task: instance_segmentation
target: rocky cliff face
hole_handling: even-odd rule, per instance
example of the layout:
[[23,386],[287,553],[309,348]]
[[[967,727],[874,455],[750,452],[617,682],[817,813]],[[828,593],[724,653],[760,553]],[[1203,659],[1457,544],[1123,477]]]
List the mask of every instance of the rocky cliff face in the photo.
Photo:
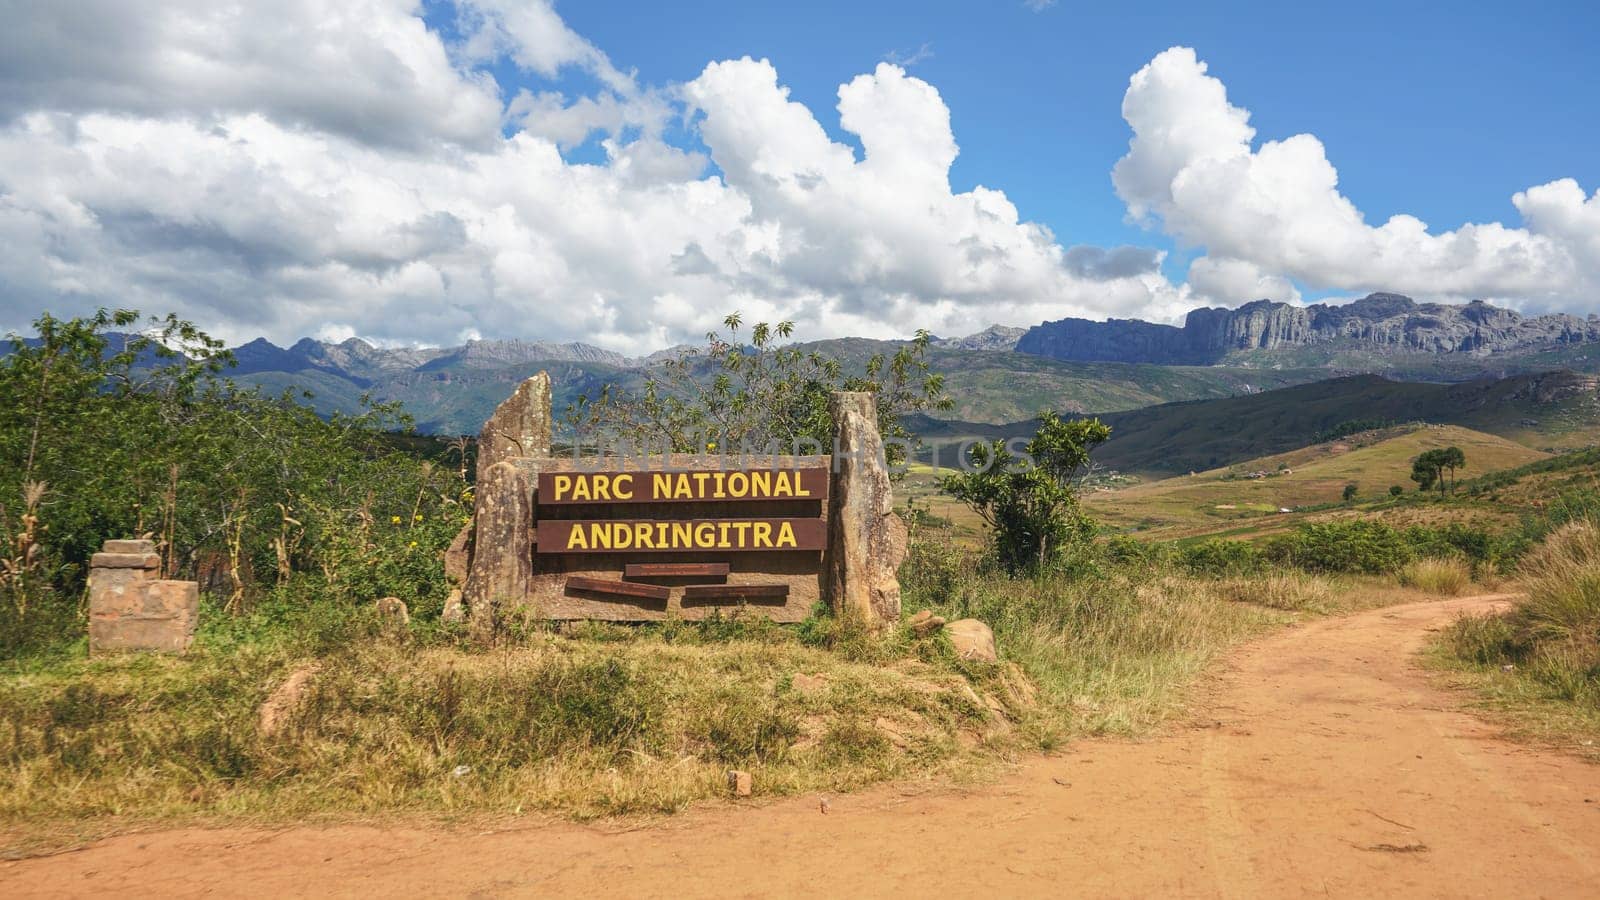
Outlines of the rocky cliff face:
[[1015,349],[1017,342],[1029,329],[1021,327],[1007,326],[995,324],[982,331],[959,338],[936,338],[931,342],[936,346],[968,350],[992,350],[1007,351]]
[[1376,293],[1348,304],[1298,306],[1262,300],[1233,309],[1206,308],[1190,311],[1182,328],[1130,320],[1093,321],[1069,318],[1033,327],[1018,341],[1016,350],[1060,359],[1202,365],[1216,363],[1235,353],[1316,346],[1358,352],[1492,355],[1551,349],[1577,343],[1600,342],[1600,320],[1561,314],[1529,317],[1479,301],[1458,305],[1419,303],[1397,294]]

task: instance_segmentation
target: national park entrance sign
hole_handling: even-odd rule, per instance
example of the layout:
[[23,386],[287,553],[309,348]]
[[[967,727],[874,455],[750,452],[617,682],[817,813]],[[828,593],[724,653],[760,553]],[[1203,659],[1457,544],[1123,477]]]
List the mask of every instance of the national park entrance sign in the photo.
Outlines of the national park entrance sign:
[[509,617],[643,621],[756,611],[780,623],[804,620],[819,600],[878,627],[898,619],[900,590],[894,572],[905,553],[905,528],[891,510],[891,494],[871,395],[845,392],[833,396],[835,444],[831,455],[761,455],[745,458],[692,454],[600,459],[550,453],[550,379],[543,372],[523,383],[486,423],[480,437],[474,517],[447,554],[447,570],[461,585],[446,611],[447,617],[470,616],[475,628]]

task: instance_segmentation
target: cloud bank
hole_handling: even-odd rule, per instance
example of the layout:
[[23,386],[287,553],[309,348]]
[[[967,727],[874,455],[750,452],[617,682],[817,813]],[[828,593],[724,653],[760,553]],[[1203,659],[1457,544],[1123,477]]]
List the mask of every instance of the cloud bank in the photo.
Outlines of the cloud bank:
[[[177,312],[232,340],[351,334],[398,343],[441,344],[477,336],[589,341],[637,353],[695,337],[729,311],[798,321],[805,335],[905,336],[920,326],[948,335],[1069,315],[1169,318],[1202,299],[1296,298],[1298,285],[1569,303],[1593,294],[1600,268],[1600,202],[1568,180],[1528,189],[1514,199],[1526,226],[1472,225],[1437,235],[1404,215],[1375,228],[1336,190],[1336,175],[1315,138],[1305,134],[1254,149],[1248,119],[1189,49],[1167,50],[1132,78],[1123,109],[1135,136],[1112,179],[1132,215],[1203,251],[1178,286],[1163,277],[1159,248],[1067,246],[1042,224],[1024,221],[999,187],[954,191],[948,175],[960,149],[936,87],[887,62],[839,87],[835,121],[862,149],[830,139],[816,111],[794,101],[771,63],[749,58],[711,62],[689,83],[647,86],[566,25],[548,1],[457,0],[448,27],[428,27],[412,0],[171,3],[136,12],[126,4],[79,0],[11,9],[0,44],[0,328],[20,328],[42,309],[69,315],[108,305]],[[579,95],[501,85],[492,73],[508,66],[534,82],[590,85]]]
[[1382,290],[1449,299],[1478,298],[1594,311],[1600,286],[1600,193],[1588,197],[1572,178],[1519,191],[1511,200],[1526,224],[1520,229],[1496,223],[1466,224],[1452,231],[1433,232],[1417,217],[1397,214],[1381,225],[1367,224],[1360,210],[1338,191],[1338,174],[1315,135],[1302,134],[1254,147],[1248,111],[1230,104],[1224,86],[1190,48],[1167,49],[1132,77],[1121,111],[1134,132],[1129,151],[1114,167],[1113,182],[1133,217],[1153,221],[1178,240],[1207,250],[1190,268],[1190,284],[1199,294],[1234,302],[1265,296],[1287,299],[1295,295],[1293,282],[1359,292]]

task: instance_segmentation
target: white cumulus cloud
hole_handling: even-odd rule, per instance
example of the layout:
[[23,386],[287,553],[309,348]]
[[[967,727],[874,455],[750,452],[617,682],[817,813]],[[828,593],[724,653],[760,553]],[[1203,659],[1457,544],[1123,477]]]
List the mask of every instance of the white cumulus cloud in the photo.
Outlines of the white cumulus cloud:
[[[1180,295],[1158,272],[1160,253],[1132,248],[1064,248],[1044,226],[1023,221],[997,188],[953,192],[948,173],[958,151],[947,108],[935,87],[888,63],[839,87],[838,124],[859,138],[864,152],[830,139],[813,111],[791,99],[771,63],[748,59],[711,63],[690,83],[648,88],[563,23],[548,2],[461,1],[454,44],[424,26],[411,3],[369,0],[359,9],[298,0],[292,3],[174,4],[146,23],[107,5],[108,28],[62,38],[60,29],[94,10],[27,6],[14,12],[24,31],[55,41],[62,60],[11,66],[1,93],[7,117],[0,126],[0,241],[4,327],[20,327],[41,308],[70,314],[109,304],[179,312],[232,339],[354,334],[391,342],[450,343],[462,335],[588,340],[625,350],[650,350],[703,333],[732,309],[753,317],[796,319],[806,335],[967,333],[995,321],[1036,321],[1065,314],[1171,313]],[[480,67],[496,59],[545,77],[569,68],[588,74],[597,86],[583,97],[503,89]],[[661,134],[671,120],[696,128],[708,154],[666,143]],[[600,163],[573,163],[563,153],[599,131],[605,157]]]
[[1540,307],[1557,306],[1594,311],[1600,286],[1600,195],[1589,197],[1570,179],[1531,188],[1511,198],[1525,224],[1469,223],[1448,231],[1434,231],[1413,215],[1395,215],[1382,224],[1369,224],[1353,203],[1339,192],[1337,172],[1317,137],[1305,133],[1255,146],[1248,111],[1230,103],[1224,86],[1190,48],[1175,47],[1160,54],[1131,78],[1122,113],[1134,132],[1128,152],[1114,167],[1113,183],[1134,218],[1153,222],[1178,240],[1207,251],[1190,269],[1190,287],[1202,295],[1233,303],[1263,296],[1291,297],[1294,281],[1325,289],[1398,291],[1421,297],[1498,299]]

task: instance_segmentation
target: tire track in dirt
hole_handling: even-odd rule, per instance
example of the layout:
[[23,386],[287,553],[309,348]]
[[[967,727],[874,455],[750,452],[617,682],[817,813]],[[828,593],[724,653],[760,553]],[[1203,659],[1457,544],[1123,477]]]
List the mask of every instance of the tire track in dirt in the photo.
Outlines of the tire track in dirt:
[[1295,627],[1240,649],[1207,688],[1199,717],[1148,741],[1080,741],[1061,755],[1033,760],[999,782],[972,790],[900,784],[833,799],[826,815],[812,796],[750,808],[706,807],[644,828],[548,823],[489,833],[423,827],[182,830],[117,837],[70,854],[0,864],[0,894],[19,897],[146,896],[531,896],[599,893],[651,897],[733,897],[822,893],[866,896],[1101,895],[1276,896],[1305,894],[1443,896],[1595,896],[1600,889],[1600,765],[1498,739],[1495,728],[1459,710],[1463,698],[1434,687],[1412,657],[1425,638],[1460,612],[1486,610],[1507,598],[1494,596],[1413,604]]

